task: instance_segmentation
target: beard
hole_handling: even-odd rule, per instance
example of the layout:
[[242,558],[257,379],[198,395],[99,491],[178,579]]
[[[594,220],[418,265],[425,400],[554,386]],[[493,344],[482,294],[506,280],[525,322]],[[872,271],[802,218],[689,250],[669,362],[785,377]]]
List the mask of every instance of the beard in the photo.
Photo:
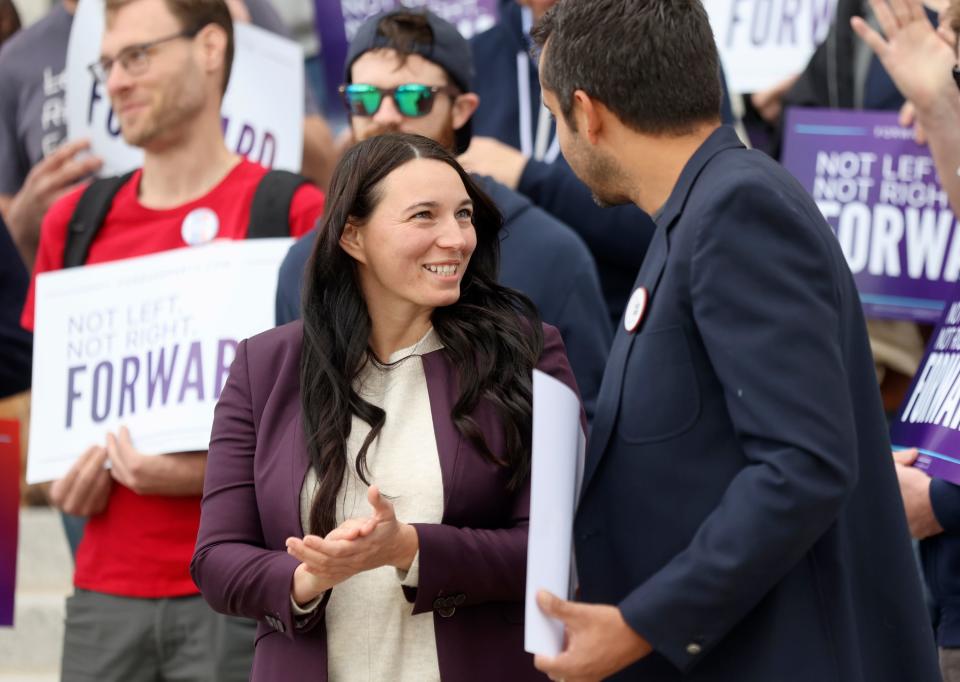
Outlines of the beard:
[[607,208],[632,203],[631,196],[623,189],[629,187],[626,176],[616,158],[587,143],[582,137],[571,131],[566,140],[561,146],[564,157],[573,172],[587,187],[595,204],[602,208]]
[[[354,138],[358,142],[388,133],[405,133],[418,134],[430,138],[454,154],[456,147],[456,133],[453,127],[453,117],[452,112],[432,130],[427,130],[428,126],[421,127],[416,124],[404,126],[404,122],[385,124],[375,124],[371,121],[368,125],[363,126],[359,132],[354,126]],[[417,121],[417,119],[408,119],[412,121]]]
[[594,150],[583,154],[583,174],[581,178],[590,189],[593,201],[601,208],[608,208],[631,203],[631,198],[622,190],[624,173],[615,159],[597,150]]
[[434,139],[446,149],[452,153],[456,153],[456,134],[452,122],[452,114],[450,118],[446,123]]
[[202,110],[204,103],[204,95],[202,84],[196,82],[192,87],[184,84],[184,80],[177,81],[176,89],[172,87],[161,92],[158,98],[139,114],[139,121],[131,125],[124,125],[121,119],[121,134],[125,142],[133,147],[145,148],[165,137],[176,137],[185,123],[194,117]]

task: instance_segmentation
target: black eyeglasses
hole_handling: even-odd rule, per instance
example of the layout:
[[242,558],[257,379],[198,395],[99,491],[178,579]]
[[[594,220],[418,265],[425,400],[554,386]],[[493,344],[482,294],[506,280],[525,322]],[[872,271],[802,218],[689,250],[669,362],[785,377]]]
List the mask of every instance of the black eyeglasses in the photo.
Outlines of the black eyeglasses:
[[120,51],[115,58],[103,58],[87,66],[90,72],[96,80],[102,84],[106,82],[115,63],[119,63],[130,76],[139,76],[146,72],[149,67],[149,60],[150,52],[158,46],[164,43],[180,39],[193,39],[203,27],[202,26],[179,32],[175,34],[144,43],[129,46]]
[[339,91],[350,114],[354,116],[373,116],[379,109],[385,96],[391,96],[400,114],[407,117],[421,117],[430,113],[437,94],[442,93],[454,96],[460,93],[454,86],[432,86],[421,84],[405,84],[391,89],[379,88],[370,84],[357,84],[340,85]]

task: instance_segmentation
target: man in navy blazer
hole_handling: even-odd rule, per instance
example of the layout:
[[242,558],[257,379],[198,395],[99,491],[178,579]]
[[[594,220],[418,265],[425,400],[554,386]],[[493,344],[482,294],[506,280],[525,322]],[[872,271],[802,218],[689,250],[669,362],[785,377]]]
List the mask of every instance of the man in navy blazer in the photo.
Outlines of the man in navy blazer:
[[933,641],[908,538],[858,294],[836,239],[806,192],[770,158],[744,148],[732,130],[720,125],[717,51],[706,14],[698,0],[562,0],[538,27],[541,83],[547,105],[557,118],[561,147],[571,166],[604,204],[632,202],[654,216],[657,227],[608,359],[589,445],[575,532],[581,604],[541,593],[540,607],[566,624],[567,648],[557,657],[537,657],[538,668],[567,682],[588,680],[786,682],[922,682],[940,680]]

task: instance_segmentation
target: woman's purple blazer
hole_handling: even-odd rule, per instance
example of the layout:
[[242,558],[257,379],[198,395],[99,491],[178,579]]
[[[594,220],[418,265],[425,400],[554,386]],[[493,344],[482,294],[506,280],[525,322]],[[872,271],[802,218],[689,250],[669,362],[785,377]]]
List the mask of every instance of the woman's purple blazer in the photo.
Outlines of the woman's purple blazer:
[[[204,487],[199,537],[190,570],[205,599],[218,611],[258,620],[252,681],[271,681],[293,679],[327,680],[324,604],[305,622],[295,623],[290,601],[291,579],[299,562],[285,552],[285,539],[303,536],[298,500],[309,462],[302,422],[298,382],[303,324],[294,322],[241,342],[215,412]],[[442,349],[422,356],[442,473],[444,512],[441,524],[416,524],[420,548],[419,588],[404,590],[413,615],[433,611],[440,673],[444,681],[544,680],[522,648],[529,486],[508,492],[506,471],[485,458],[456,430],[450,414],[457,395],[456,372]],[[537,368],[576,388],[558,330],[544,325],[544,350]],[[474,415],[493,453],[501,453],[505,443],[500,420],[491,404],[481,403]]]

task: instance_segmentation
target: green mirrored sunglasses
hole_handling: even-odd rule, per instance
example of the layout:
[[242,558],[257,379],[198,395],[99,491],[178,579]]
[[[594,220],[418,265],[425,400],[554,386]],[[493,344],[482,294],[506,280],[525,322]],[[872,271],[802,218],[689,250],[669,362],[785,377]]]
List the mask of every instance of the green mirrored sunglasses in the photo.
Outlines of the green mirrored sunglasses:
[[414,83],[401,85],[392,89],[380,88],[367,84],[355,83],[340,86],[339,91],[351,116],[372,116],[378,111],[385,96],[391,96],[398,111],[405,117],[420,117],[430,114],[437,93],[442,93],[454,96],[459,93],[454,86],[432,86]]

